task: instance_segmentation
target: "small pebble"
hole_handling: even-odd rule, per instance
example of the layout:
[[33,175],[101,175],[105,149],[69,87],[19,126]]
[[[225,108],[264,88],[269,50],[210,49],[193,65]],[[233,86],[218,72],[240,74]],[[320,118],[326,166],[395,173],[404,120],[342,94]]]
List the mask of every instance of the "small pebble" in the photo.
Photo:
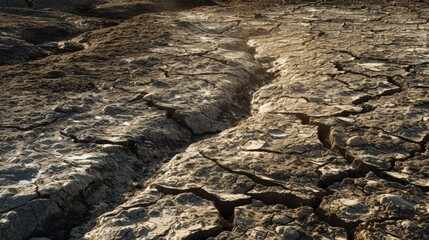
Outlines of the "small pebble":
[[364,137],[360,136],[356,136],[349,138],[346,143],[349,146],[354,147],[366,145],[368,144],[368,142]]

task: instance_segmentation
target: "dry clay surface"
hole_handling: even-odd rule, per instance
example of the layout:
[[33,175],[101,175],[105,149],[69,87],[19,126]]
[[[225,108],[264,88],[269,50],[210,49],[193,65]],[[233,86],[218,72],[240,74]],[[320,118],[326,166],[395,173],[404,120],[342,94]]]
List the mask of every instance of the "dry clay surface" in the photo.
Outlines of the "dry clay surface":
[[0,163],[0,239],[24,239],[42,237],[53,239],[367,239],[429,239],[429,3],[422,1],[220,1],[76,1],[75,8],[67,7],[68,1],[35,3],[35,9],[25,9],[11,1],[2,0],[0,4]]

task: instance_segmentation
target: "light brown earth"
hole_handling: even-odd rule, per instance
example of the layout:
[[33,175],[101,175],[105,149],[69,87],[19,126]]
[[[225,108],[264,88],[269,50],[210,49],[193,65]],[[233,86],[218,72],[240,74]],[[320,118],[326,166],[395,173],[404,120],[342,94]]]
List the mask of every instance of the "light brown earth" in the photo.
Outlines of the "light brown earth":
[[68,1],[38,0],[30,10],[24,1],[0,0],[0,190],[0,239],[262,239],[429,239],[429,1],[177,1],[172,0],[154,1]]

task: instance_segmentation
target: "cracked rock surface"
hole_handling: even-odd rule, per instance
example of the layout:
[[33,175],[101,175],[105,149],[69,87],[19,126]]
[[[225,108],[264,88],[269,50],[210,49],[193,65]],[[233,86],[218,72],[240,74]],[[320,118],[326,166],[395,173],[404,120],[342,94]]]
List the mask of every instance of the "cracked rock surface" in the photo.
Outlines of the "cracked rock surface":
[[251,205],[237,207],[235,211],[235,215],[233,223],[234,227],[231,231],[226,231],[215,237],[210,239],[292,239],[346,239],[346,232],[343,228],[331,227],[327,224],[318,220],[311,207],[306,206],[293,209],[289,209],[280,204],[268,206],[259,201],[253,201]]
[[51,239],[429,239],[429,178],[429,3],[425,1],[225,1],[91,1],[35,1],[33,8],[25,9],[25,2],[0,0],[0,157],[0,239],[23,239],[44,237]]
[[[111,230],[106,231],[104,228],[99,231],[95,230],[86,237],[93,238],[113,239],[117,238],[124,239],[139,239],[143,238],[158,239],[195,239],[206,238],[211,235],[218,234],[222,229],[223,220],[214,206],[210,201],[201,198],[191,193],[184,193],[174,196],[161,196],[154,203],[147,199],[141,199],[133,205],[121,206],[121,210],[116,213],[110,213],[105,216],[103,216],[101,220],[105,226],[110,226]],[[122,221],[132,219],[129,225],[122,225]],[[123,226],[120,228],[115,227],[119,224]],[[135,225],[134,222],[138,222],[143,223]],[[148,207],[144,208],[145,204]]]

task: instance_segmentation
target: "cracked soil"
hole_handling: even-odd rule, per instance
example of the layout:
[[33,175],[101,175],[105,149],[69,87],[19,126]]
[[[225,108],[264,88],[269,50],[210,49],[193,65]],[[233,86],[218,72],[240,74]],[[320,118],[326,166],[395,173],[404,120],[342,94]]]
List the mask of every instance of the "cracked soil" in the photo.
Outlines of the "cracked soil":
[[261,0],[202,1],[168,0],[157,1],[89,0],[66,1],[36,0],[29,9],[26,1],[0,0],[0,165],[0,240],[31,239],[211,239],[429,239],[429,1]]

